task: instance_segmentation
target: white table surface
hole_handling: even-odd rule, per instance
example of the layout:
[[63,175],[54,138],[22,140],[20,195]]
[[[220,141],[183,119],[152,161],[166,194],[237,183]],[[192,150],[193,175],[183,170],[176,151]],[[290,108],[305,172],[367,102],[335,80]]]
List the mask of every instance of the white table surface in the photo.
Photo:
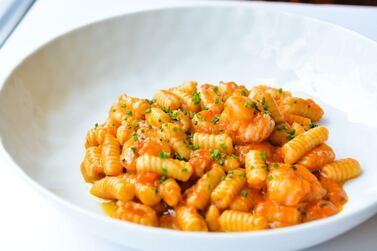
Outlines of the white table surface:
[[[67,219],[26,184],[9,168],[5,164],[0,162],[1,177],[0,182],[0,197],[2,201],[0,205],[0,250],[29,250],[33,251],[50,250],[67,250],[74,251],[91,250],[95,251],[104,250],[110,251],[129,250],[92,235],[83,231],[75,224]],[[71,29],[100,19],[138,9],[148,8],[150,6],[161,6],[169,4],[173,1],[163,1],[87,0],[39,0],[32,8],[5,44],[0,50],[0,83],[4,79],[10,70],[27,54],[50,39]],[[320,6],[296,4],[271,3],[250,3],[259,8],[270,9],[277,9],[317,18],[335,23],[358,32],[377,41],[377,8],[371,7],[365,7],[324,5]],[[377,250],[377,215],[358,227],[343,235],[318,246],[308,249],[310,250],[340,250],[344,251],[359,250]]]

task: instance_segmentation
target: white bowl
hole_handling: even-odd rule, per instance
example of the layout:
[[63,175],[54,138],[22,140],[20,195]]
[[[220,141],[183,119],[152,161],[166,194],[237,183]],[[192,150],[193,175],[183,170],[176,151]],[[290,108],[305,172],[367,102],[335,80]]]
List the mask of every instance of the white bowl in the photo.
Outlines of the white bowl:
[[[357,34],[330,24],[285,13],[264,11],[239,3],[208,4],[139,12],[109,19],[83,27],[51,41],[24,60],[12,73],[3,85],[0,95],[0,131],[1,139],[0,156],[48,200],[82,227],[112,241],[141,250],[277,250],[289,250],[307,247],[330,239],[348,230],[369,218],[377,211],[377,171],[374,153],[377,148],[377,44]],[[346,184],[349,200],[343,211],[334,217],[297,226],[274,230],[244,233],[190,233],[151,228],[110,219],[102,213],[98,204],[88,194],[78,168],[84,154],[83,144],[86,130],[106,118],[107,110],[120,93],[126,92],[131,95],[150,97],[158,88],[165,88],[190,79],[213,82],[224,80],[232,80],[243,83],[255,84],[260,82],[309,94],[321,102],[326,108],[325,124],[330,128],[330,142],[339,157],[352,156],[362,162],[363,176]]]

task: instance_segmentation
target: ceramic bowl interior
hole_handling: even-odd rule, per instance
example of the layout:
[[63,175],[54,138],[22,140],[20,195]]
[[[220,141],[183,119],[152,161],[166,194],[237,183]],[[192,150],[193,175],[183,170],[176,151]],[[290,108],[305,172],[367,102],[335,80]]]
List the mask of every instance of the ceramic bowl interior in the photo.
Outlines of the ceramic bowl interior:
[[[186,80],[196,80],[202,83],[234,80],[249,87],[262,83],[291,90],[296,94],[312,97],[325,107],[324,123],[330,130],[329,144],[333,146],[338,158],[349,156],[359,159],[363,170],[361,177],[346,184],[349,200],[341,213],[330,219],[295,227],[262,233],[266,249],[275,246],[268,238],[302,231],[308,233],[328,228],[326,236],[314,235],[311,240],[297,242],[294,247],[305,247],[328,239],[343,232],[371,216],[376,211],[377,193],[377,172],[374,155],[377,148],[377,44],[359,35],[333,25],[284,13],[262,11],[243,4],[211,5],[207,6],[193,6],[145,11],[113,18],[90,25],[64,35],[43,46],[20,64],[3,85],[0,95],[0,131],[2,147],[2,157],[8,159],[11,166],[21,169],[24,176],[49,198],[74,215],[82,217],[88,225],[94,226],[97,220],[111,232],[111,226],[125,233],[131,229],[135,229],[146,236],[159,236],[159,243],[170,241],[175,248],[188,249],[181,244],[158,234],[166,230],[152,230],[122,222],[121,226],[113,221],[102,221],[104,217],[97,202],[90,197],[80,174],[79,167],[84,155],[84,140],[86,131],[96,123],[104,121],[110,106],[121,93],[142,97],[151,97],[156,90],[179,84]],[[191,240],[194,248],[196,240],[207,240],[210,249],[216,242],[229,248],[240,235],[244,241],[253,240],[257,233],[221,235],[174,233],[168,234],[182,240]],[[142,249],[151,248],[151,244],[111,236],[105,233],[104,237]],[[293,244],[286,241],[280,246],[283,250]],[[248,247],[240,240],[238,250]]]

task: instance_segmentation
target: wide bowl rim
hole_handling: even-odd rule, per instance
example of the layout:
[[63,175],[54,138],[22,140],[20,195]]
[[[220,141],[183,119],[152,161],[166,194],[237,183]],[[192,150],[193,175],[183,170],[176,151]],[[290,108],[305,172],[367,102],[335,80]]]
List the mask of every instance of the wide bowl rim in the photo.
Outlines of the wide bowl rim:
[[[234,239],[245,238],[268,237],[278,236],[284,234],[300,233],[300,232],[317,228],[327,225],[331,225],[341,221],[346,220],[354,216],[375,207],[374,214],[377,210],[377,198],[365,204],[357,210],[344,214],[340,213],[332,217],[302,224],[281,228],[250,232],[234,232],[230,233],[212,232],[186,232],[154,227],[148,227],[128,222],[121,221],[99,214],[90,211],[61,197],[39,183],[26,173],[15,161],[5,148],[0,133],[0,158],[28,184],[48,201],[56,206],[61,205],[67,209],[79,214],[84,215],[94,220],[107,224],[115,225],[119,228],[125,228],[150,234],[162,235],[168,233],[171,237],[186,238]],[[260,12],[280,14],[311,21],[312,22],[328,25],[340,30],[365,41],[373,46],[377,46],[377,41],[362,35],[359,33],[333,23],[302,15],[295,14],[284,11],[260,9],[257,7],[258,3],[236,2],[202,2],[195,1],[187,3],[173,3],[168,6],[150,6],[140,10],[132,10],[116,15],[99,19],[69,30],[42,43],[30,52],[25,55],[6,75],[3,82],[0,83],[0,93],[4,86],[12,77],[15,71],[21,67],[24,63],[47,46],[65,37],[97,25],[101,23],[106,22],[127,16],[140,15],[161,11],[197,8],[224,8],[233,7],[255,9]]]

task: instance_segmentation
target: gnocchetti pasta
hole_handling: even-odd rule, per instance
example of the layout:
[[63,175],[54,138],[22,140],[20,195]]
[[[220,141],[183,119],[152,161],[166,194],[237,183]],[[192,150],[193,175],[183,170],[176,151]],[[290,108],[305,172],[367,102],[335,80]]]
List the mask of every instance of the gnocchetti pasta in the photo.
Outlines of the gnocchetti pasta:
[[350,158],[336,159],[335,152],[327,143],[330,132],[325,125],[319,125],[324,114],[323,108],[313,100],[295,97],[289,91],[262,85],[255,86],[249,89],[234,82],[221,82],[217,85],[207,83],[200,85],[194,81],[188,81],[175,87],[157,91],[151,100],[123,95],[110,107],[108,119],[88,130],[85,141],[85,155],[80,167],[84,180],[91,185],[89,193],[103,200],[102,204],[106,214],[113,218],[143,225],[185,231],[233,232],[246,231],[256,231],[291,226],[332,216],[340,212],[349,198],[343,188],[343,183],[361,174],[361,166],[357,160]]

